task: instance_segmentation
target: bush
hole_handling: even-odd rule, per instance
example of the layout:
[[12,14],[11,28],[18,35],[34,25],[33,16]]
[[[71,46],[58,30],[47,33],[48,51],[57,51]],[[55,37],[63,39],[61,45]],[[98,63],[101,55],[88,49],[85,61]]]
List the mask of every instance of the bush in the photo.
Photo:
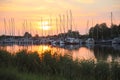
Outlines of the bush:
[[[67,80],[102,80],[119,80],[120,78],[120,67],[119,63],[115,62],[113,62],[110,64],[107,63],[102,61],[95,63],[91,60],[77,61],[79,60],[73,61],[73,60],[71,56],[67,55],[61,56],[63,55],[58,55],[57,53],[53,54],[52,55],[50,51],[48,51],[39,56],[37,52],[28,52],[25,50],[21,50],[23,51],[18,52],[14,55],[12,55],[8,52],[3,50],[0,50],[0,79],[3,80],[18,80],[19,77],[23,80],[29,79],[31,78],[27,78],[27,76],[24,76],[24,79],[21,78],[22,76],[18,76],[21,75],[18,73],[22,73],[34,75],[44,75],[48,77],[48,78],[44,80],[52,80],[58,79],[59,80],[56,76],[64,78]],[[13,72],[14,68],[18,71],[17,74],[14,70]],[[13,67],[13,70],[12,70],[8,67]],[[3,69],[4,67],[9,69],[6,69],[8,70]],[[52,77],[49,79],[49,76],[54,76]],[[37,77],[38,79],[36,80],[39,80],[39,77]]]
[[93,77],[94,73],[94,64],[95,66],[94,61],[90,60],[85,60],[87,61],[81,61],[80,63],[80,67],[79,65],[80,69],[80,72],[78,73],[80,73],[82,78],[85,79],[91,79],[89,78]]
[[4,50],[0,50],[0,66],[9,66],[11,63],[12,57],[10,53]]
[[15,57],[16,62],[16,66],[19,67],[17,68],[23,71],[30,72],[39,72],[40,70],[40,64],[41,64],[39,55],[37,55],[39,54],[35,52],[33,53],[29,53],[25,50],[22,51],[17,53]]
[[[16,69],[13,69],[9,67],[3,67],[5,68],[0,68],[0,80],[21,80],[18,78],[20,78],[17,74],[15,70]],[[12,70],[13,70],[13,71],[12,72]]]
[[120,78],[120,66],[118,62],[114,62],[110,65],[112,66],[111,69],[111,79],[114,80],[119,80]]
[[95,73],[95,76],[96,80],[109,80],[110,72],[109,64],[105,62],[101,61],[102,62],[98,62],[95,67],[95,71],[94,69]]

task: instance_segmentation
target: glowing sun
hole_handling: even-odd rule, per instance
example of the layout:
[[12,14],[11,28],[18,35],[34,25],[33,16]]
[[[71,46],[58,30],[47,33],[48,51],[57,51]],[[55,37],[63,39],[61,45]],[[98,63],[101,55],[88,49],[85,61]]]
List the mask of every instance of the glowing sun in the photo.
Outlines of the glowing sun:
[[43,30],[50,30],[50,26],[48,22],[46,21],[45,21],[41,23],[40,28]]

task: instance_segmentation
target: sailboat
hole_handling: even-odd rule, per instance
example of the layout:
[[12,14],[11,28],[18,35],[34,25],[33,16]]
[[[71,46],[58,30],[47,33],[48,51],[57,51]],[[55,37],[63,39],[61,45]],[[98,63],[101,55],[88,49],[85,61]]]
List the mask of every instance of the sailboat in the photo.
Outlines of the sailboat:
[[120,44],[120,37],[117,37],[112,40],[112,44]]
[[[68,37],[66,38],[65,39],[65,44],[68,44],[66,45],[71,44],[79,44],[80,40],[72,37]],[[70,19],[69,17],[70,21],[69,24],[70,22],[70,30],[69,30],[71,34],[72,32],[73,21],[72,16],[72,11],[71,10],[69,11],[70,15]],[[67,20],[68,20],[68,14],[67,16]],[[68,26],[68,22],[67,21],[67,26]]]
[[[120,44],[120,35],[119,37],[115,37],[112,41],[112,44]],[[112,17],[113,16],[111,11],[111,26],[113,26]]]
[[93,38],[89,38],[85,41],[86,43],[87,44],[94,44],[95,42]]
[[[15,42],[14,33],[14,29],[15,25],[14,18],[11,18],[9,21],[9,27],[11,27],[11,31],[9,32],[11,32],[9,37],[4,40],[4,43],[7,44],[14,44]],[[6,21],[6,20],[4,18],[4,23],[6,27]],[[6,33],[6,28],[5,29],[5,35]]]
[[[93,38],[89,38],[85,41],[86,44],[89,45],[89,44],[94,44],[95,43],[95,40]],[[89,21],[87,21],[87,29],[89,26],[88,26],[89,25]],[[93,24],[93,23],[92,23]],[[93,26],[93,25],[92,25]]]

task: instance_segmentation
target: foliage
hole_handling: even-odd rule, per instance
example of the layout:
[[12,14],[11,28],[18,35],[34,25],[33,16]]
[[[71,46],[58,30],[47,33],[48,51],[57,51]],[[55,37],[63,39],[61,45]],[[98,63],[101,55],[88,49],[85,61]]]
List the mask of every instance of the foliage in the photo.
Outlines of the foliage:
[[90,28],[89,32],[89,36],[94,38],[95,39],[99,40],[102,39],[109,39],[120,36],[120,25],[113,25],[109,28],[106,24],[107,23],[103,23],[101,24],[97,24],[93,27]]
[[79,61],[77,60],[73,61],[71,56],[67,55],[61,56],[63,55],[59,55],[56,53],[52,54],[50,53],[52,52],[48,51],[39,56],[37,52],[28,52],[25,50],[23,50],[19,52],[18,51],[15,55],[11,55],[10,53],[3,50],[0,50],[0,62],[1,60],[0,69],[0,79],[5,80],[89,80],[118,80],[120,79],[119,74],[120,76],[120,65],[118,62],[114,62],[107,64],[109,63],[98,61],[96,64],[95,62],[91,60],[83,61]]
[[114,62],[112,62],[111,72],[111,76],[112,80],[119,80],[120,79],[120,75],[119,77],[120,73],[120,65],[118,63]]
[[97,63],[95,67],[95,71],[94,69],[95,73],[95,79],[98,80],[111,80],[109,79],[110,73],[109,69],[110,71],[108,63],[104,62],[100,61],[102,62]]
[[33,37],[32,36],[29,32],[25,32],[24,37],[29,38]]

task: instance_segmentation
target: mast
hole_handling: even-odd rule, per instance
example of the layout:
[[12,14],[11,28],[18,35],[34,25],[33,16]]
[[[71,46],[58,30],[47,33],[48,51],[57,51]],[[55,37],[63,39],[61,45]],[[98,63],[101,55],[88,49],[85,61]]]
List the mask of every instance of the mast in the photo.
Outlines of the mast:
[[65,34],[65,15],[63,15],[63,28]]
[[70,29],[72,32],[72,11],[70,9]]
[[26,29],[25,29],[27,33],[27,26],[28,28],[27,20],[24,22],[26,23],[25,26]]
[[[93,18],[92,20],[92,28],[93,26]],[[92,33],[92,39],[93,37],[93,31]],[[94,29],[94,28],[93,27],[93,29]]]
[[61,15],[59,15],[60,21],[60,33],[62,33],[61,24],[62,20],[61,19]]
[[31,20],[29,24],[30,24],[30,33],[32,36],[31,27],[32,29],[32,25]]
[[25,19],[23,23],[22,22],[23,29],[22,27],[23,31],[22,29],[23,36],[25,32]]
[[7,27],[6,23],[6,19],[4,17],[4,28],[5,28],[4,33],[6,36],[6,27]]
[[42,35],[43,38],[43,30],[42,25],[43,27],[43,20],[41,16],[41,23]]
[[58,20],[56,16],[56,30],[57,28],[56,32],[57,30],[56,34],[58,34]]
[[93,18],[92,20],[92,28],[93,26]]
[[112,11],[111,13],[111,28],[113,25],[113,18],[112,20],[113,16]]
[[[50,15],[50,25],[52,28],[52,19]],[[53,36],[53,29],[51,29],[52,34]]]
[[86,30],[86,34],[88,34],[89,22],[89,20],[87,20],[87,25],[85,26],[87,26]]
[[13,36],[13,24],[12,17],[10,21],[11,25],[11,36]]
[[10,35],[11,37],[11,19],[9,19],[9,23]]
[[15,36],[15,23],[14,18],[12,18],[13,30],[13,36]]
[[[111,28],[112,28],[113,25],[113,18],[112,20],[113,15],[111,11]],[[112,35],[113,31],[112,29],[111,30],[111,37],[113,37],[113,33]]]
[[68,22],[69,18],[68,15],[68,11],[66,12],[67,16],[67,23],[66,21],[67,26],[67,30],[69,30],[68,27]]

